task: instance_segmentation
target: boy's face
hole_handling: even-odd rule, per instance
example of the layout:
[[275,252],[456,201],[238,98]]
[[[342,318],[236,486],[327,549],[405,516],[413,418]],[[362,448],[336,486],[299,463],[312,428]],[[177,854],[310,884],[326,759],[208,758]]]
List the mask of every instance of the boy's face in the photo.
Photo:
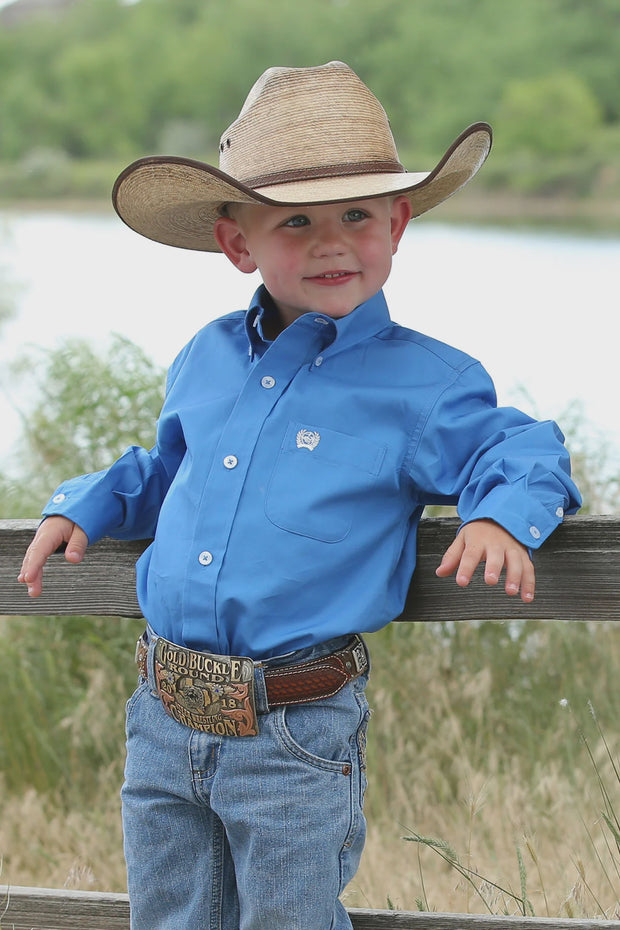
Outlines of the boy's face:
[[411,215],[410,203],[405,196],[299,207],[278,207],[244,204],[231,205],[230,216],[216,220],[215,234],[221,249],[239,270],[249,273],[259,269],[264,283],[279,311],[282,323],[286,326],[303,313],[319,312],[334,318],[342,318],[379,291],[389,276],[393,256]]

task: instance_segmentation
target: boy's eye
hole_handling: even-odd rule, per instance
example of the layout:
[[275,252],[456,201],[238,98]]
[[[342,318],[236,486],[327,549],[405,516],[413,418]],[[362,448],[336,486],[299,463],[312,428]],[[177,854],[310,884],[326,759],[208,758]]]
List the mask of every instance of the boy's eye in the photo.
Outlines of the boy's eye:
[[359,222],[364,219],[368,217],[368,214],[363,210],[359,208],[352,208],[345,213],[344,217],[345,221],[350,222]]
[[310,221],[305,215],[295,215],[287,220],[283,225],[290,227],[297,228],[309,225]]

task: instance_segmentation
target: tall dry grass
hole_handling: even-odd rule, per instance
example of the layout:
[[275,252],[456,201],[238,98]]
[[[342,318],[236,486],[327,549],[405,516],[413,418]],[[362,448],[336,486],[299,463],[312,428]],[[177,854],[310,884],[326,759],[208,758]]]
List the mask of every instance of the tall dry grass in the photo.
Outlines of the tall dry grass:
[[[345,893],[347,905],[411,909],[583,916],[615,916],[620,892],[620,827],[614,837],[614,801],[620,790],[617,767],[619,692],[616,682],[620,647],[614,625],[531,623],[440,626],[398,623],[369,638],[374,667],[369,695],[373,713],[368,744],[368,841],[360,871]],[[123,705],[134,684],[131,653],[139,625],[128,621],[57,619],[7,621],[0,631],[0,705],[3,709],[0,731],[0,856],[4,883],[106,890],[125,890],[118,797],[123,765]],[[598,711],[594,721],[588,702]]]
[[141,628],[137,622],[87,618],[10,618],[0,624],[0,794],[0,857],[3,883],[116,891],[125,889],[119,794],[124,758],[124,703],[133,686],[132,649]]
[[[373,688],[372,782],[368,792],[369,840],[362,866],[349,892],[351,904],[460,912],[533,913],[543,916],[617,916],[620,898],[620,830],[613,834],[610,811],[620,810],[620,780],[615,760],[619,743],[617,674],[620,645],[614,625],[525,623],[509,627],[500,624],[458,625],[448,630],[393,625],[373,639],[376,673]],[[593,720],[590,707],[601,707],[600,719]]]

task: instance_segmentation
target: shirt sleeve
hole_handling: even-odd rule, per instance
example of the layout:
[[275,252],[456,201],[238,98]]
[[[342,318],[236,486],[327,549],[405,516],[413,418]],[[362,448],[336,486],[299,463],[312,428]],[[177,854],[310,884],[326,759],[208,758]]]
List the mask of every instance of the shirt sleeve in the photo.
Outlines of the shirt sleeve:
[[[69,479],[57,488],[42,511],[43,516],[60,515],[67,517],[83,529],[91,545],[106,535],[120,539],[149,539],[154,535],[161,506],[185,453],[186,448],[182,431],[175,416],[165,415],[165,404],[158,426],[156,445],[150,450],[135,446],[130,447],[106,470]],[[166,392],[168,396],[187,350],[183,350],[169,371]]]
[[564,513],[574,513],[581,504],[580,493],[571,478],[570,460],[560,428],[552,421],[536,421],[517,409],[509,407],[498,408],[493,383],[481,365],[474,363],[461,372],[440,395],[429,412],[413,455],[411,476],[425,503],[451,503],[457,505],[459,515],[464,523],[486,518],[496,521],[523,544],[531,548],[539,547],[563,519]]

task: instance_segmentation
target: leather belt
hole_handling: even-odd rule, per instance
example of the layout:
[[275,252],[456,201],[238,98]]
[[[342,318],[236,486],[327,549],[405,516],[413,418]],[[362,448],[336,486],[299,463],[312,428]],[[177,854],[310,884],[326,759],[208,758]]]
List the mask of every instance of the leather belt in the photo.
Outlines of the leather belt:
[[342,689],[345,684],[367,671],[369,664],[365,646],[361,638],[356,634],[344,649],[323,657],[296,665],[264,669],[264,674],[268,703],[272,707],[309,702],[332,696]]
[[[225,690],[233,682],[237,688],[250,678],[256,668],[262,668],[269,708],[317,701],[335,695],[350,681],[365,673],[369,666],[365,644],[359,635],[354,633],[346,647],[328,655],[301,663],[278,667],[269,667],[245,658],[217,656],[176,646],[158,637],[154,642],[156,651],[155,668],[158,692],[168,712],[175,705],[173,716],[191,726],[195,725],[195,714],[189,709],[178,711],[178,701],[175,696],[179,691],[179,680],[185,688],[186,703],[194,694],[197,681],[204,688],[206,679],[221,684],[220,690]],[[149,644],[145,632],[136,644],[136,660],[141,676],[148,679],[147,661]],[[172,680],[170,669],[174,670],[174,690],[165,683]],[[208,685],[216,691],[219,685]],[[198,695],[202,706],[204,695]]]

